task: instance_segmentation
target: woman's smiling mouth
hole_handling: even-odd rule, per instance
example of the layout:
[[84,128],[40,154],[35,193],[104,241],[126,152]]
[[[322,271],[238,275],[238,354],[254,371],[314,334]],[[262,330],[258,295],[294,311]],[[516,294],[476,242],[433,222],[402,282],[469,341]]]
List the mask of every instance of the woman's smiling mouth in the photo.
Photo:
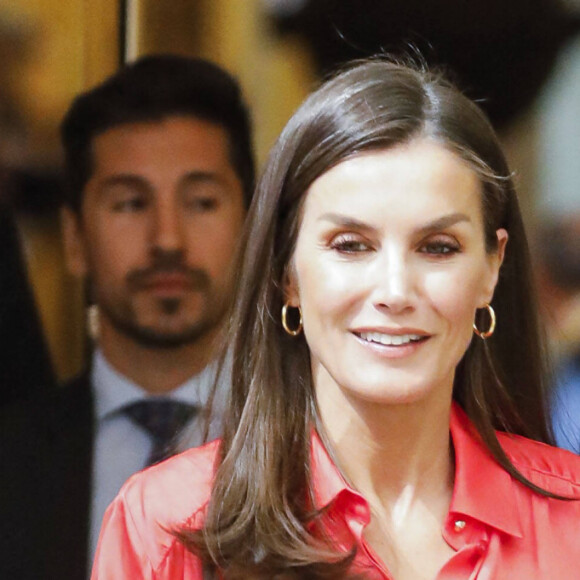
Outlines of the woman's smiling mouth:
[[418,347],[429,339],[430,335],[422,332],[412,331],[398,330],[394,332],[390,331],[365,330],[363,331],[351,331],[363,346],[371,347],[383,353],[388,352],[400,356],[414,352]]
[[389,334],[378,332],[363,332],[361,333],[354,333],[363,340],[384,345],[393,346],[405,345],[411,342],[417,342],[428,337],[424,335],[414,334]]

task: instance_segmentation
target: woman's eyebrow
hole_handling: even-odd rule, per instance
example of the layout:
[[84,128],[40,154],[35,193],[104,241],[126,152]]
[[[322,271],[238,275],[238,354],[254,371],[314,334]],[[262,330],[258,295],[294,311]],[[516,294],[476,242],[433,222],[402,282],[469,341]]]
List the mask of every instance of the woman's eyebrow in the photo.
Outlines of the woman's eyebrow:
[[422,234],[442,230],[462,222],[472,222],[471,218],[466,214],[460,212],[457,212],[442,216],[418,228],[418,233]]
[[323,214],[318,218],[318,221],[327,221],[339,226],[360,230],[372,230],[376,228],[367,223],[342,214],[331,212],[327,213]]
[[[418,233],[424,233],[441,230],[452,226],[461,222],[471,222],[471,218],[467,214],[459,212],[455,212],[450,214],[439,217],[418,228]],[[319,216],[319,221],[327,221],[340,226],[356,229],[360,229],[371,230],[376,228],[367,223],[338,213],[328,212]]]

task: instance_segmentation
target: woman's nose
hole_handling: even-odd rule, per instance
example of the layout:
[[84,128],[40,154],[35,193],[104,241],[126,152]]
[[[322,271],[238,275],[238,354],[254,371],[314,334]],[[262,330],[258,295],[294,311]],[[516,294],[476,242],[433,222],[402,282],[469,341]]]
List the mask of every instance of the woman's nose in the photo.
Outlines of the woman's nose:
[[392,312],[399,312],[412,307],[415,293],[414,282],[415,277],[411,265],[402,252],[396,251],[387,251],[373,265],[374,271],[372,275],[373,282],[372,299],[375,306],[379,308],[385,308]]

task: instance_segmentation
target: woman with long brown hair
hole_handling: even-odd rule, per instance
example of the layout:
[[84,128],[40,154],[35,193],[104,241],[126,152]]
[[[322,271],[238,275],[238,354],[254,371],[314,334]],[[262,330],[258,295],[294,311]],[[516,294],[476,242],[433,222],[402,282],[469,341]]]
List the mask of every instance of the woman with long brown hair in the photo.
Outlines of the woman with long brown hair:
[[164,462],[129,481],[106,515],[92,579],[133,578],[161,579],[242,578],[383,578],[406,579],[576,578],[580,551],[580,458],[553,447],[547,417],[543,360],[526,239],[511,176],[494,132],[479,108],[439,75],[417,68],[378,59],[354,63],[327,81],[306,100],[287,125],[271,153],[250,211],[227,343],[233,366],[229,411],[222,439]]

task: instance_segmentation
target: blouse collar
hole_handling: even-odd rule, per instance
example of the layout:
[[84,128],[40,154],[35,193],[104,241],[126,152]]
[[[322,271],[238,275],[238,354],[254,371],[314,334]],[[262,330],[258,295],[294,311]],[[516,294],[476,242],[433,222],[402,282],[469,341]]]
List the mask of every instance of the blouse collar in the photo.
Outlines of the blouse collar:
[[[454,487],[448,517],[448,525],[466,518],[497,529],[516,537],[522,537],[522,520],[519,512],[515,486],[518,485],[507,471],[497,463],[485,446],[472,423],[457,403],[453,403],[450,416],[450,430],[455,456],[455,474]],[[370,510],[364,497],[349,486],[330,457],[317,433],[312,437],[311,460],[311,469],[316,510],[324,510],[332,504],[347,512],[363,527],[370,521]]]

